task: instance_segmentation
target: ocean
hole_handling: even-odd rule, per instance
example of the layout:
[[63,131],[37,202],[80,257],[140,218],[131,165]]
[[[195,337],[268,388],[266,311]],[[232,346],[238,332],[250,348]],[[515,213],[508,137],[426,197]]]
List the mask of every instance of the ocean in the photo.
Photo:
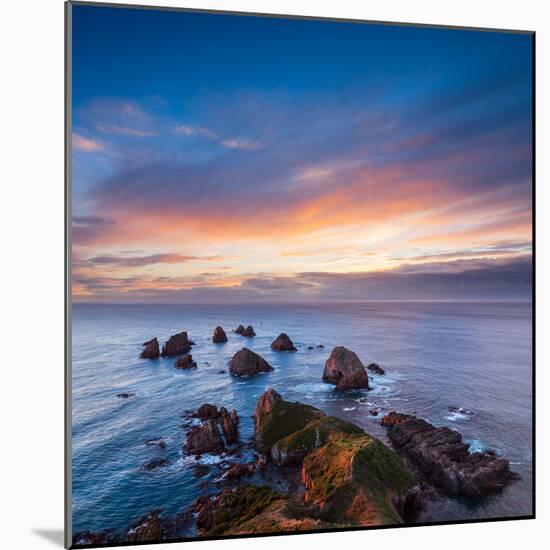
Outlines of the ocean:
[[[445,425],[460,431],[473,450],[493,449],[511,462],[511,468],[522,476],[501,494],[476,502],[445,498],[427,507],[417,521],[441,521],[529,515],[532,511],[532,307],[530,302],[368,302],[360,303],[213,305],[133,305],[73,304],[73,360],[72,463],[73,531],[112,529],[122,530],[145,513],[160,507],[169,515],[184,510],[200,495],[219,491],[219,470],[212,466],[207,477],[195,478],[196,460],[182,454],[184,435],[182,413],[207,402],[239,411],[241,440],[249,442],[254,432],[252,414],[258,397],[271,386],[286,399],[308,403],[328,413],[353,422],[387,443],[385,429],[380,426],[380,417],[391,410],[415,414],[437,425]],[[354,351],[366,365],[375,361],[387,371],[385,375],[370,374],[372,390],[339,392],[321,380],[325,362],[334,346],[343,345]],[[191,353],[199,368],[183,371],[173,367],[175,358],[139,359],[142,343],[156,335],[161,343],[184,329],[196,344]],[[275,370],[246,380],[230,376],[228,366],[231,356],[245,346],[262,355]],[[296,353],[273,352],[269,345],[280,332],[286,332],[300,351]],[[230,342],[213,345],[211,337],[216,325],[224,327]],[[141,466],[153,458],[168,458],[168,466],[145,472]],[[231,333],[240,324],[254,326],[257,336],[250,339]],[[161,436],[168,443],[164,450],[144,442]],[[199,462],[214,465],[219,458],[206,455]],[[286,489],[282,480],[271,480],[280,491]],[[136,394],[125,400],[116,396],[123,392]],[[367,413],[373,407],[381,412],[377,418]],[[452,411],[460,407],[472,414]]]

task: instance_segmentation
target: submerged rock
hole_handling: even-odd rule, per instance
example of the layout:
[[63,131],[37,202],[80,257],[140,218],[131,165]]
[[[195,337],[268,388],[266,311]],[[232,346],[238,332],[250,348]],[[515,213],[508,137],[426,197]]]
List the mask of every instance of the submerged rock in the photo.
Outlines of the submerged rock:
[[119,398],[126,399],[135,396],[135,394],[133,393],[128,393],[125,392],[117,394],[117,397]]
[[191,348],[191,344],[188,338],[188,335],[186,331],[171,336],[167,342],[163,345],[161,355],[164,356],[172,356],[181,355],[185,354],[189,352]]
[[142,468],[145,471],[150,471],[155,470],[162,467],[168,466],[170,463],[169,459],[165,458],[156,458],[150,460],[143,465]]
[[459,433],[447,427],[436,427],[424,420],[411,415],[392,412],[383,418],[382,423],[388,430],[388,436],[395,449],[404,454],[418,469],[426,477],[427,481],[447,494],[456,496],[479,497],[499,492],[519,476],[510,470],[509,461],[498,457],[492,452],[469,452],[469,445],[463,442]]
[[221,326],[217,326],[214,331],[212,339],[213,343],[224,343],[228,341],[227,337],[225,332]]
[[180,369],[193,369],[197,368],[197,365],[195,361],[193,361],[192,355],[188,354],[189,355],[184,355],[178,358],[173,366]]
[[362,388],[369,389],[368,376],[364,366],[356,354],[343,346],[339,346],[334,348],[329,358],[326,362],[322,379],[326,382],[336,385],[336,389],[341,390],[358,389]]
[[243,325],[239,325],[235,330],[234,332],[238,334],[242,334],[245,330],[245,327]]
[[250,325],[240,334],[245,337],[251,337],[256,336],[256,335],[252,326]]
[[385,372],[384,369],[377,364],[376,363],[372,363],[367,366],[367,368],[368,370],[374,373],[382,375],[386,373]]
[[238,437],[238,428],[239,420],[238,415],[236,410],[233,410],[230,415],[225,407],[220,407],[220,421],[221,427],[227,443],[231,445],[237,441]]
[[225,447],[215,419],[204,421],[201,426],[195,426],[188,432],[184,448],[186,454],[200,455],[205,453],[220,454],[224,451]]
[[260,356],[247,348],[243,348],[233,356],[230,362],[230,373],[236,376],[252,376],[264,372],[268,372],[274,369]]
[[143,344],[144,348],[140,355],[141,358],[154,359],[158,358],[160,354],[159,349],[159,343],[156,337],[144,343]]
[[282,333],[272,342],[271,347],[274,351],[298,351],[286,333]]
[[152,446],[157,446],[161,449],[165,449],[166,447],[166,443],[161,436],[150,440],[145,441],[145,445]]

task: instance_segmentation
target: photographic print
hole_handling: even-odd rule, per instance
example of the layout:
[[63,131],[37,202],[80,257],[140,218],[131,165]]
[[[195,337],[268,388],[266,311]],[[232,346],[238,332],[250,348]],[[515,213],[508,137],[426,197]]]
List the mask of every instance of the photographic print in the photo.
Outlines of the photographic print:
[[533,517],[533,185],[534,33],[75,3],[67,4],[68,217],[67,545],[77,547],[406,526]]

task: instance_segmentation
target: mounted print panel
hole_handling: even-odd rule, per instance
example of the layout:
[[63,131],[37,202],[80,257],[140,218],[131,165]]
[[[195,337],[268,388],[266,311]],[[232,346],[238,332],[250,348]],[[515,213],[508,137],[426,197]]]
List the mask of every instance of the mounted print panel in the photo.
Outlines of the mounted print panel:
[[78,547],[405,526],[534,517],[533,459],[533,55],[534,33],[92,4],[67,3],[68,236],[69,250],[67,361],[67,546]]

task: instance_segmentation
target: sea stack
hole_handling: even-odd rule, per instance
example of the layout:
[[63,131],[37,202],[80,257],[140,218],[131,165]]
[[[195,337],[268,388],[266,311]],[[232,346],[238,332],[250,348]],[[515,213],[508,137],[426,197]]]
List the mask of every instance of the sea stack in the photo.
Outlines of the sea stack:
[[286,351],[293,352],[297,350],[290,338],[284,333],[282,333],[272,342],[271,347],[274,351]]
[[157,337],[143,343],[144,348],[140,355],[141,358],[154,359],[158,358],[160,354],[159,347],[159,343]]
[[245,328],[243,325],[239,325],[235,331],[233,331],[237,334],[242,334],[244,332]]
[[221,326],[217,326],[214,331],[212,339],[213,343],[224,343],[228,341],[226,334],[224,330]]
[[245,337],[251,337],[256,336],[256,335],[252,326],[250,325],[240,334]]
[[191,345],[189,341],[187,331],[181,331],[183,332],[171,336],[167,342],[163,346],[161,354],[163,356],[173,356],[182,355],[189,352],[191,348]]
[[262,372],[268,372],[274,369],[260,356],[247,348],[244,348],[236,353],[231,360],[230,365],[230,374],[237,376],[253,376]]
[[329,358],[326,362],[322,379],[326,382],[336,385],[336,389],[340,390],[359,389],[369,389],[368,376],[364,366],[356,354],[350,350],[342,346],[336,346],[333,350]]

